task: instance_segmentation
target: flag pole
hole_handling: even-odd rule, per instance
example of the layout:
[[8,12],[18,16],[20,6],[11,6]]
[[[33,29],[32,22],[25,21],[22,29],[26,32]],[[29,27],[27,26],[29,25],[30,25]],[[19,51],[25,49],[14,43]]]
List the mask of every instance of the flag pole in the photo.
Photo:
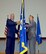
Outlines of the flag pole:
[[24,7],[24,0],[22,0],[22,4],[20,17],[20,23],[21,21],[20,28],[20,54],[24,54],[27,50],[28,52],[28,49],[25,43],[25,34],[26,36],[25,31],[26,33],[25,26],[25,18]]
[[[38,45],[38,54],[39,54],[39,43]],[[38,18],[38,13],[37,16]]]

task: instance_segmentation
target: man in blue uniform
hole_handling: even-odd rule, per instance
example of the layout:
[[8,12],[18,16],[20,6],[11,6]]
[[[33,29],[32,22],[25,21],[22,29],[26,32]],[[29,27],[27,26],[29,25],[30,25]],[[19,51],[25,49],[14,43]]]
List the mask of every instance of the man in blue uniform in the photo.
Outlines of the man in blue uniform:
[[13,12],[10,16],[10,19],[7,19],[6,24],[6,32],[7,30],[6,34],[7,32],[6,36],[7,40],[6,38],[6,54],[14,54],[14,50],[15,46],[14,48],[15,44],[15,33],[19,34],[18,33],[18,29],[17,31],[16,26],[19,22],[18,20],[18,22],[14,22],[14,15]]

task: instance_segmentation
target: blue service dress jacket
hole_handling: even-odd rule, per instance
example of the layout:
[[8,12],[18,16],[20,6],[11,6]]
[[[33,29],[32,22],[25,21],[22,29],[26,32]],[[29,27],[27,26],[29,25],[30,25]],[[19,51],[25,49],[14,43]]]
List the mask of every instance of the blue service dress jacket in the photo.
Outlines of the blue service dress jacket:
[[8,28],[7,36],[10,37],[15,38],[15,33],[18,33],[18,30],[16,28],[17,23],[11,20],[12,19],[7,19],[6,24],[7,29]]

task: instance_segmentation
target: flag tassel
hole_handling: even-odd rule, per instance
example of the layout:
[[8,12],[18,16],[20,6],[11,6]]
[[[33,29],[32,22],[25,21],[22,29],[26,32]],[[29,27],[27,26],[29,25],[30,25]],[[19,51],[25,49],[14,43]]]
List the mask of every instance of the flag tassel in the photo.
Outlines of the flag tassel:
[[21,52],[19,53],[22,54],[23,54],[28,51],[28,49],[24,44],[24,42],[22,42],[22,47],[25,49]]

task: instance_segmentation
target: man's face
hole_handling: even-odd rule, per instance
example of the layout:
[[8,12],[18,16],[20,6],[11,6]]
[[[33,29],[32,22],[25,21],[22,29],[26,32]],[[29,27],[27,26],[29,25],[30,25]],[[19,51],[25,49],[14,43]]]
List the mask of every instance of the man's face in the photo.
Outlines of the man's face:
[[30,21],[33,21],[34,19],[31,15],[29,18]]
[[10,17],[11,20],[14,21],[14,16],[15,18],[14,14],[11,14]]

